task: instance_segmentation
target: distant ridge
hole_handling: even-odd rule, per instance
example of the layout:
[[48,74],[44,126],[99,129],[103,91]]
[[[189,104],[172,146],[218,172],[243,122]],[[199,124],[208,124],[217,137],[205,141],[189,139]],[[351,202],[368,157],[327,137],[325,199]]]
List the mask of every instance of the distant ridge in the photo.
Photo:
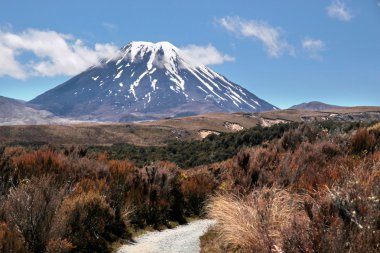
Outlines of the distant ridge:
[[303,110],[312,111],[321,111],[328,110],[344,108],[342,106],[332,105],[324,103],[317,101],[310,101],[312,102],[303,103],[296,105],[293,106],[288,109],[292,109]]
[[29,124],[46,123],[53,118],[53,115],[47,111],[39,110],[32,108],[21,101],[1,96],[0,97],[0,125],[11,125],[22,124],[26,123]]
[[33,108],[27,104],[20,100],[0,96],[0,125],[26,125],[49,124],[62,124],[73,123],[76,122],[68,119],[64,119],[57,117],[50,112],[45,110],[40,110]]

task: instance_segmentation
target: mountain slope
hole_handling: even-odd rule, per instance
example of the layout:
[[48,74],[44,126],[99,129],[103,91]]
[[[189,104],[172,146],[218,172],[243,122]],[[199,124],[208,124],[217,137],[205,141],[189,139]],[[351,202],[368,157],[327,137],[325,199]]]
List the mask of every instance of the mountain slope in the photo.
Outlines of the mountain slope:
[[34,109],[35,108],[30,107],[24,103],[17,100],[0,96],[0,125],[14,125],[37,124],[44,124],[61,123],[70,122],[67,120],[61,119],[55,116],[51,113],[47,111]]
[[120,50],[119,55],[111,59],[102,61],[98,66],[94,66],[60,85],[33,99],[30,103],[52,112],[60,116],[66,116],[79,118],[117,121],[121,119],[127,121],[177,116],[194,115],[211,112],[252,112],[272,110],[277,108],[256,96],[238,85],[233,83],[205,66],[197,64],[180,50],[168,42],[162,42],[154,44],[149,42],[131,42]]
[[343,108],[340,106],[332,105],[323,103],[318,101],[313,101],[311,102],[298,104],[291,107],[289,109],[305,110],[312,111],[319,111],[336,109]]

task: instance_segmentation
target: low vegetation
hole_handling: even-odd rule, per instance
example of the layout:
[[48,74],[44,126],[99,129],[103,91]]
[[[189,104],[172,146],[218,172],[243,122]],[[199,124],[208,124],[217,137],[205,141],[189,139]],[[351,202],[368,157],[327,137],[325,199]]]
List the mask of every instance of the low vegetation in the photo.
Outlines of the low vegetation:
[[[30,150],[19,147],[7,147],[0,151],[0,252],[106,252],[111,250],[110,245],[121,238],[131,239],[131,232],[150,226],[157,229],[170,225],[172,221],[182,224],[186,222],[187,217],[201,214],[202,203],[210,192],[216,187],[213,179],[200,173],[189,175],[171,162],[156,162],[141,168],[126,160],[108,160],[106,154],[101,153],[90,159],[82,149],[56,150],[51,147],[44,147],[37,150]],[[205,184],[196,187],[198,183]]]
[[298,126],[298,123],[293,123],[289,124],[281,124],[268,128],[264,128],[260,126],[236,133],[222,133],[219,135],[212,134],[201,141],[170,141],[167,146],[161,147],[149,147],[137,146],[129,144],[115,144],[110,147],[100,146],[89,147],[89,152],[106,152],[111,159],[129,159],[139,166],[146,165],[153,161],[167,160],[175,163],[182,168],[189,168],[202,165],[223,161],[235,155],[244,146],[254,146],[273,139],[282,137],[283,133]]
[[212,242],[203,242],[205,246],[213,245],[212,252],[380,252],[380,140],[377,130],[362,128],[353,130],[346,133],[339,131],[321,131],[303,125],[297,129],[286,133],[279,139],[260,147],[244,149],[230,161],[229,170],[224,174],[226,184],[222,191],[210,198],[207,207],[209,217],[217,220],[218,224],[208,237]]
[[112,252],[112,244],[117,241],[130,240],[134,231],[150,227],[157,229],[170,226],[174,223],[185,224],[189,216],[208,215],[219,222],[211,234],[204,235],[202,244],[213,252],[378,252],[380,241],[380,150],[380,136],[378,127],[356,123],[325,122],[312,124],[286,124],[263,128],[259,127],[233,134],[212,135],[201,141],[185,142],[174,142],[166,147],[139,147],[121,144],[110,147],[56,147],[52,146],[32,147],[10,146],[0,148],[0,252]]

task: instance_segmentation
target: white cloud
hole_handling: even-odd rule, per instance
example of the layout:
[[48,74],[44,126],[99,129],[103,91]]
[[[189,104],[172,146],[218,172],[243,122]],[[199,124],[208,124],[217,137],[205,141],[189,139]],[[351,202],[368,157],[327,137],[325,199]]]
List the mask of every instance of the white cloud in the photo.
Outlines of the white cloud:
[[104,22],[102,25],[107,31],[112,32],[116,31],[118,30],[118,26],[112,23],[108,22]]
[[325,44],[322,40],[309,38],[305,38],[302,42],[302,47],[304,50],[312,59],[321,60],[323,59],[320,53],[325,50]]
[[[117,47],[111,44],[95,44],[94,48],[89,48],[80,40],[71,35],[58,33],[54,31],[48,31],[29,29],[18,33],[0,31],[0,46],[1,54],[3,59],[0,59],[0,77],[7,75],[15,78],[22,79],[32,76],[74,75],[79,73],[92,65],[97,64],[100,58],[109,58],[116,55],[118,51]],[[21,63],[17,59],[16,55],[21,55],[24,53],[32,53],[36,60]]]
[[0,77],[3,76],[8,75],[18,79],[24,79],[26,78],[26,74],[22,67],[20,63],[16,61],[15,56],[16,52],[11,49],[0,43]]
[[336,18],[342,21],[349,21],[352,19],[352,15],[350,10],[346,7],[345,3],[344,3],[339,0],[333,0],[335,1],[331,3],[331,5],[327,7],[327,14],[332,18]]
[[279,57],[284,51],[288,51],[292,54],[293,49],[281,35],[281,29],[273,27],[265,22],[261,22],[253,20],[246,20],[239,17],[225,17],[217,20],[218,24],[227,30],[237,35],[241,36],[254,38],[262,42],[267,52],[270,57]]
[[302,42],[302,47],[307,50],[312,51],[320,51],[324,49],[325,47],[325,43],[322,41],[318,39],[305,38]]
[[198,63],[205,65],[212,65],[221,64],[227,61],[234,61],[235,59],[234,57],[227,55],[224,54],[218,51],[215,47],[210,44],[206,46],[190,45],[189,45],[180,49],[182,54]]

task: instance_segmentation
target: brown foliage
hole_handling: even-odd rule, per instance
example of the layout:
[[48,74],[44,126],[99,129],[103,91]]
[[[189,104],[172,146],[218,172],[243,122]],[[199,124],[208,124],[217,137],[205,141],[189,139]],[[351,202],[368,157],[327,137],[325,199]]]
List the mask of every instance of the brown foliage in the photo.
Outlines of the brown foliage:
[[[269,252],[274,249],[274,245],[285,252],[378,252],[380,248],[380,210],[379,206],[380,192],[380,153],[376,152],[365,160],[353,158],[349,156],[341,157],[341,153],[336,145],[326,142],[322,142],[314,144],[303,144],[290,158],[288,163],[299,175],[290,173],[286,174],[290,182],[288,190],[293,191],[292,200],[303,199],[304,204],[293,208],[287,213],[289,201],[279,204],[283,208],[271,210],[288,214],[286,221],[280,221],[281,225],[275,228],[287,227],[280,233],[267,232],[273,228],[268,215],[255,215],[263,205],[257,200],[252,201],[251,192],[245,197],[238,197],[228,194],[218,195],[210,200],[208,207],[208,212],[210,216],[218,221],[217,231],[221,234],[223,240],[244,252]],[[257,184],[253,191],[254,195],[268,190]],[[280,235],[277,239],[268,239],[268,234]],[[309,194],[294,194],[304,191],[309,188]],[[273,171],[284,169],[283,165]],[[281,180],[274,183],[281,186]],[[257,217],[266,218],[259,221]],[[255,153],[250,155],[255,158]]]
[[245,198],[240,198],[233,195],[218,195],[212,198],[207,206],[209,218],[217,220],[217,228],[224,242],[231,244],[241,249],[245,252],[273,252],[273,250],[284,248],[284,235],[291,229],[293,216],[297,212],[296,208],[298,200],[288,192],[284,190],[272,188],[263,188],[253,192]]
[[369,132],[368,130],[363,128],[364,129],[358,129],[356,133],[354,134],[350,140],[351,149],[354,154],[366,154],[370,152],[373,152],[376,144],[376,138],[373,132]]
[[185,224],[184,213],[183,193],[181,192],[180,175],[178,168],[175,164],[167,162],[157,162],[144,168],[142,186],[142,192],[143,202],[138,203],[141,206],[137,206],[137,211],[140,215],[140,219],[144,216],[147,224],[151,224],[156,227],[160,224],[166,224],[169,219],[177,221]]
[[220,228],[230,243],[223,249],[236,249],[249,252],[253,249],[258,251],[313,252],[375,252],[379,250],[380,216],[379,212],[380,178],[379,166],[380,152],[376,151],[376,131],[359,130],[355,133],[321,131],[316,127],[301,125],[298,129],[290,130],[280,139],[267,142],[261,146],[242,149],[234,158],[223,162],[186,171],[169,162],[156,162],[142,168],[137,167],[129,161],[107,161],[107,154],[87,154],[85,148],[76,147],[60,150],[50,147],[44,147],[34,151],[17,147],[0,148],[0,247],[22,251],[26,249],[31,252],[78,252],[82,251],[109,252],[109,244],[120,238],[127,238],[129,226],[137,227],[170,225],[169,221],[185,222],[184,215],[201,214],[204,201],[216,189],[227,195],[218,195],[212,199],[209,210],[215,210],[215,218],[222,220],[227,227]]
[[45,249],[48,241],[53,218],[63,196],[63,191],[55,188],[50,177],[43,177],[41,178],[34,178],[17,187],[19,188],[12,189],[7,198],[4,208],[6,221],[10,226],[21,233],[28,249],[34,252],[43,252]]
[[[108,161],[105,154],[93,155],[86,155],[85,149],[74,147],[61,150],[51,147],[43,147],[36,150],[8,147],[0,150],[0,222],[5,220],[10,232],[15,231],[21,231],[16,233],[20,239],[31,252],[57,252],[82,251],[89,247],[94,251],[107,252],[109,244],[119,238],[128,238],[130,235],[128,231],[131,226],[144,227],[151,224],[157,228],[163,225],[169,225],[170,220],[185,223],[185,208],[187,214],[199,213],[204,199],[211,189],[212,177],[208,175],[201,176],[193,175],[186,182],[181,179],[181,171],[175,164],[167,162],[157,162],[143,168],[139,168],[127,160],[119,161]],[[204,187],[195,187],[201,183]]]
[[[64,200],[58,212],[54,223],[53,232],[54,238],[65,238],[71,243],[77,252],[85,251],[98,252],[103,252],[107,251],[107,239],[108,235],[107,226],[113,223],[114,219],[114,213],[112,209],[101,195],[97,192],[89,191],[91,192],[84,193],[70,197]],[[53,241],[53,246],[57,245],[57,242],[61,243],[65,241]]]
[[[379,204],[380,194],[380,152],[376,152],[376,140],[373,133],[361,128],[355,133],[345,135],[335,131],[334,136],[327,132],[305,138],[303,131],[293,133],[289,132],[279,141],[273,141],[260,147],[241,150],[237,156],[229,163],[230,169],[223,173],[221,185],[229,186],[225,192],[211,199],[208,205],[208,214],[220,224],[215,229],[222,235],[222,240],[228,244],[224,249],[231,247],[240,252],[358,252],[378,252],[380,248],[380,208]],[[283,232],[273,234],[269,216],[256,214],[263,205],[252,199],[252,195],[264,192],[271,186],[281,187],[295,199],[302,199],[296,207],[287,212],[290,201],[281,204],[282,209],[273,210],[289,216],[275,228]],[[242,194],[237,197],[230,192]],[[273,238],[267,235],[280,235]],[[359,155],[352,156],[351,151]],[[269,197],[266,203],[271,202]]]
[[206,174],[193,174],[195,175],[185,176],[182,180],[181,186],[181,190],[184,196],[184,201],[188,216],[193,214],[200,215],[200,211],[201,211],[205,201],[215,188],[215,184],[213,180],[210,175]]
[[74,245],[73,247],[72,243],[65,239],[53,239],[49,241],[46,248],[46,252],[49,253],[66,253],[70,252],[74,249]]
[[11,230],[6,223],[2,222],[0,224],[0,252],[4,252],[27,253],[28,251],[25,247],[21,236],[16,232]]
[[298,132],[300,131],[287,131],[283,136],[281,140],[282,147],[286,150],[290,149],[290,150],[294,151],[298,145],[302,142],[302,138],[301,133]]
[[58,154],[54,151],[50,149],[45,149],[47,150],[41,149],[43,150],[39,150],[32,152],[26,153],[22,155],[13,157],[12,160],[12,166],[18,168],[19,178],[29,178],[32,176],[39,176],[45,174],[48,172],[53,172],[58,173],[63,170],[65,166],[65,162],[63,158]]
[[121,212],[123,207],[132,199],[127,195],[133,195],[136,188],[138,188],[136,184],[139,182],[140,176],[132,162],[125,160],[123,161],[110,161],[109,164],[109,197],[111,206],[113,207],[116,213],[117,218],[121,217]]

